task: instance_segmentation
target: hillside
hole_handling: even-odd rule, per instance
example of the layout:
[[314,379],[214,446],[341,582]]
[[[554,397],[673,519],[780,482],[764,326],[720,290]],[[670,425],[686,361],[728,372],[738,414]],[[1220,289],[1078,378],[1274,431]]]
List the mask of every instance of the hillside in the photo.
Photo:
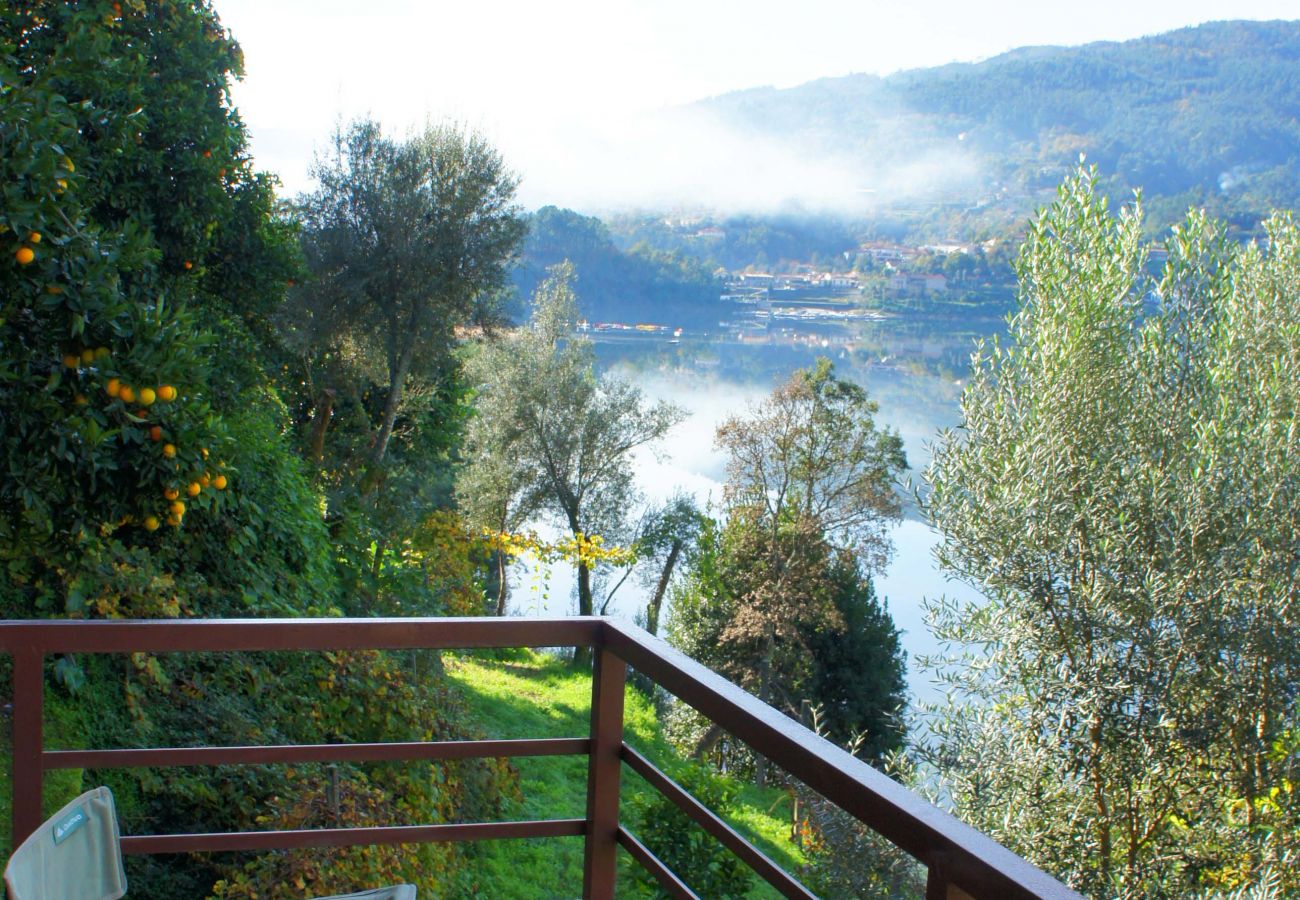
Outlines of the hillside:
[[581,314],[590,321],[642,322],[671,326],[714,326],[719,313],[719,288],[701,261],[683,253],[657,250],[644,245],[618,248],[605,225],[599,219],[548,205],[528,216],[529,229],[520,264],[511,276],[517,303],[510,312],[515,319],[526,319],[527,299],[546,276],[546,268],[567,259],[573,263],[577,274],[576,290]]
[[987,219],[1015,220],[1034,205],[1084,153],[1101,168],[1115,194],[1142,187],[1159,215],[1174,215],[1190,203],[1203,204],[1249,228],[1260,209],[1300,206],[1300,22],[1218,22],[1121,43],[1021,48],[983,62],[901,72],[887,77],[857,75],[819,80],[788,89],[761,88],[722,95],[695,105],[732,129],[756,139],[779,140],[810,154],[854,161],[862,183],[845,187],[871,193],[886,208],[918,202],[949,202],[965,213],[973,206]]
[[[588,734],[591,676],[578,673],[558,658],[526,650],[496,658],[471,655],[447,658],[447,675],[460,687],[475,725],[489,738],[577,737]],[[490,898],[564,898],[576,896],[581,887],[583,847],[580,838],[527,841],[491,841],[466,846],[473,883],[465,886],[467,896]],[[514,760],[521,793],[505,810],[506,817],[531,819],[585,816],[586,760],[575,756]],[[803,859],[787,839],[790,810],[787,794],[777,789],[762,791],[747,783],[730,806],[714,810],[789,870],[796,872]],[[642,694],[629,688],[625,715],[626,741],[679,780],[690,764],[682,762],[665,739],[651,705]],[[624,769],[622,795],[624,821],[635,833],[652,790],[636,775]],[[620,896],[655,896],[634,883],[636,864],[620,852]],[[778,896],[756,877],[749,898],[765,898]],[[700,840],[712,842],[701,830]]]

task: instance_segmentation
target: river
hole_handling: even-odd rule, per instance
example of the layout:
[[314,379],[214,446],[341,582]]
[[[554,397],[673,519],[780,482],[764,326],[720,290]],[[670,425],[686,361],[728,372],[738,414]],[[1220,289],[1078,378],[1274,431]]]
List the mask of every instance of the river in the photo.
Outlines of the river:
[[[657,454],[645,449],[636,458],[637,482],[649,500],[660,500],[684,490],[716,512],[725,479],[725,456],[713,447],[713,431],[725,417],[746,411],[793,371],[825,356],[835,364],[837,373],[864,386],[880,406],[877,422],[897,430],[904,442],[910,467],[908,476],[918,483],[940,429],[957,424],[960,394],[976,339],[1002,329],[997,321],[968,325],[901,316],[873,321],[840,323],[791,323],[789,327],[732,331],[673,340],[665,336],[594,337],[600,368],[635,382],[648,398],[668,400],[683,407],[690,416],[672,431]],[[876,578],[877,594],[886,599],[909,659],[908,682],[913,701],[934,701],[940,696],[931,675],[917,666],[917,657],[939,649],[924,620],[923,600],[944,595],[964,600],[978,596],[970,587],[947,579],[932,558],[937,535],[912,510],[892,531],[895,553],[885,572]],[[557,565],[546,577],[525,563],[516,567],[511,607],[518,615],[565,614],[577,611],[572,572]],[[609,612],[632,619],[644,608],[648,589],[632,578],[615,594]]]

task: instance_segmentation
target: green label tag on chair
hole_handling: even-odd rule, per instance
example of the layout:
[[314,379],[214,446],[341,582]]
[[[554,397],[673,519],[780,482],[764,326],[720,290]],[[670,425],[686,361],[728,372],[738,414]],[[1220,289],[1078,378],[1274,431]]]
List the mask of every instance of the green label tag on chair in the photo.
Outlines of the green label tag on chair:
[[66,838],[89,820],[88,816],[83,807],[79,807],[59,821],[55,823],[53,831],[53,839],[56,846],[62,843]]

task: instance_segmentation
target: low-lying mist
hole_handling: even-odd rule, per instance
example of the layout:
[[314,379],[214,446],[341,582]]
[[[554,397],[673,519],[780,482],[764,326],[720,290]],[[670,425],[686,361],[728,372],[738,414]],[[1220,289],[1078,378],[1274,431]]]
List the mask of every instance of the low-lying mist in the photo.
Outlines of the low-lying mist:
[[909,135],[904,120],[881,120],[875,133],[892,147],[888,155],[861,148],[860,141],[791,128],[750,127],[700,105],[648,113],[612,115],[536,136],[516,154],[524,174],[520,195],[527,206],[554,204],[592,213],[608,213],[631,209],[699,209],[719,213],[768,213],[797,211],[857,217],[889,204],[932,201],[977,190],[982,178],[978,159],[955,140],[949,149],[923,137]]

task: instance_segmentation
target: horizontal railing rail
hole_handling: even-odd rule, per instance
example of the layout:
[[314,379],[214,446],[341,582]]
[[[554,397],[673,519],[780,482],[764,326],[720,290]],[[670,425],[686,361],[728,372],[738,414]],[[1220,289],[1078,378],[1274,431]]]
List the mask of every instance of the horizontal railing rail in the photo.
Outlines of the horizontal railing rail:
[[318,762],[390,762],[555,756],[560,755],[588,755],[591,741],[586,738],[533,739],[297,745],[271,745],[216,747],[42,751],[42,761],[46,769],[188,766],[295,764]]
[[[584,898],[608,898],[614,895],[617,847],[621,846],[674,897],[696,897],[689,887],[619,821],[620,774],[626,764],[786,897],[814,897],[800,882],[623,741],[623,699],[629,665],[927,866],[926,898],[1074,898],[1079,896],[1026,861],[639,628],[596,616],[558,619],[444,618],[109,621],[0,621],[0,651],[13,657],[13,841],[15,846],[39,825],[45,771],[55,769],[414,761],[568,755],[588,756],[587,816],[583,819],[389,826],[230,833],[123,836],[124,854],[197,852],[575,836],[584,836]],[[507,648],[589,647],[595,650],[589,737],[573,738],[384,743],[116,749],[45,749],[43,734],[44,666],[48,655],[70,653],[154,653]]]

